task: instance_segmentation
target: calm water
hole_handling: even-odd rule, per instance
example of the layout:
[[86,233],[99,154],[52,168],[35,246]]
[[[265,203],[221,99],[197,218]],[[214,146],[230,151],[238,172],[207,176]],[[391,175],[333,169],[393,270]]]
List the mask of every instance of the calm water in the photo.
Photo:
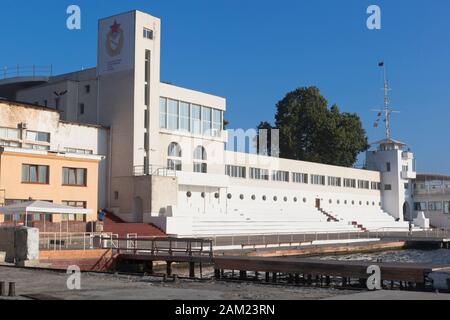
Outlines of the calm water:
[[408,250],[390,251],[371,253],[366,253],[342,255],[337,255],[320,257],[319,260],[327,260],[350,261],[386,262],[413,263],[438,264],[450,264],[450,250],[444,249],[440,250]]

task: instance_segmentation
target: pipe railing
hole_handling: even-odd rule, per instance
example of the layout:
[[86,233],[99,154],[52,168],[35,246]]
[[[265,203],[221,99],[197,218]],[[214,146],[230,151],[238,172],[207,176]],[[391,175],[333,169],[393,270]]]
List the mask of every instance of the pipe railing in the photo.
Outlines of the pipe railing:
[[0,71],[0,79],[14,78],[15,77],[30,76],[34,77],[41,76],[53,76],[53,65],[47,66],[39,66],[35,65],[29,66],[20,66],[18,65],[14,67],[10,67],[4,66]]

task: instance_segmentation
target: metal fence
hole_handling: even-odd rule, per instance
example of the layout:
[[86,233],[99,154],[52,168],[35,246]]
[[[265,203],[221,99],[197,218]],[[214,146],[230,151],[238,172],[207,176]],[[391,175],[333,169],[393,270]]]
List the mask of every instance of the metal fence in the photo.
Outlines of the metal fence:
[[176,177],[177,175],[177,171],[166,167],[151,165],[147,166],[135,166],[133,172],[134,176],[140,176],[151,175],[169,177]]
[[115,242],[113,241],[119,237],[111,233],[78,233],[56,232],[41,232],[39,235],[39,248],[42,250],[86,250],[101,249],[107,247],[107,243],[100,241],[103,239],[109,239],[110,243]]

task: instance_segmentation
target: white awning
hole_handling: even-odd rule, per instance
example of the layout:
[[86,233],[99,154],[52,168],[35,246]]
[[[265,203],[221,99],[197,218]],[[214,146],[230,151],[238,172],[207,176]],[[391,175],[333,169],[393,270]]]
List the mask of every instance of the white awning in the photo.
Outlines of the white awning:
[[92,209],[87,209],[68,206],[60,204],[55,204],[50,202],[40,201],[28,201],[26,202],[13,204],[2,207],[0,207],[0,214],[10,215],[15,214],[41,213],[50,214],[79,214],[86,215],[91,213]]

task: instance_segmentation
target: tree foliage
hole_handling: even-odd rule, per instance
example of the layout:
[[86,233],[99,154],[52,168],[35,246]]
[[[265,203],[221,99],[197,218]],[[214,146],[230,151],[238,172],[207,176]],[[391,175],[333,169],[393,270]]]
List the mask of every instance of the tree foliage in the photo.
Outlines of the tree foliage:
[[[366,133],[358,115],[353,113],[341,112],[336,104],[329,108],[327,100],[320,94],[320,90],[316,87],[302,87],[288,93],[277,105],[277,112],[275,116],[275,128],[279,129],[279,138],[280,157],[290,159],[322,163],[350,167],[356,162],[358,154],[369,149]],[[261,122],[258,128],[268,129],[268,122]]]

